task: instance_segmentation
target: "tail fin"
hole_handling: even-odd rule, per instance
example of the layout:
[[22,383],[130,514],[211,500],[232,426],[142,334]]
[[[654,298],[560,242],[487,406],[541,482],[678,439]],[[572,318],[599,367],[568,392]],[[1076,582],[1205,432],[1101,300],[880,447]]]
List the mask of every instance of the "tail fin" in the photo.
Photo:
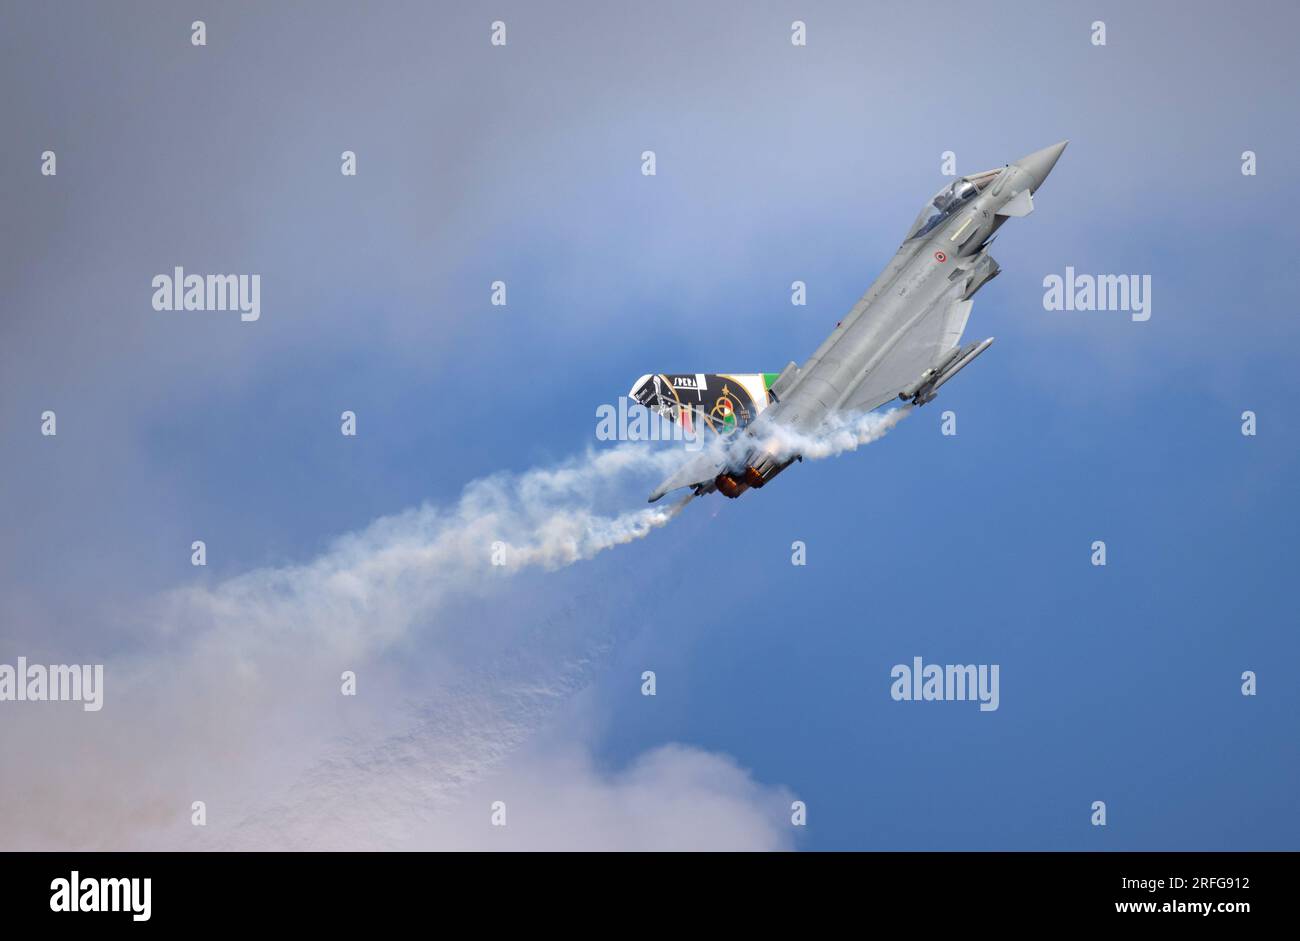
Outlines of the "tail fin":
[[771,390],[778,377],[778,373],[755,373],[751,374],[653,374],[642,376],[636,383],[629,394],[635,401],[666,418],[679,423],[688,431],[709,430],[719,434],[729,434],[749,424],[774,398]]

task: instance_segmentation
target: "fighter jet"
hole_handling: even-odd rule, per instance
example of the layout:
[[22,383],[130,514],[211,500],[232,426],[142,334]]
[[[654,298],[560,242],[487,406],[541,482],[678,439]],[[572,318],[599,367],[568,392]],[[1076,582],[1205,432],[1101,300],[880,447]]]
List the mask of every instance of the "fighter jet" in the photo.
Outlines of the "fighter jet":
[[632,389],[631,397],[662,415],[695,427],[710,427],[728,436],[724,448],[701,451],[649,495],[652,503],[676,488],[691,487],[696,496],[717,491],[733,499],[750,488],[759,489],[802,456],[769,445],[774,429],[791,431],[786,440],[815,437],[834,416],[866,413],[896,399],[920,407],[933,400],[941,388],[993,344],[993,337],[961,345],[975,293],[1001,271],[987,248],[1006,218],[1027,216],[1035,208],[1033,199],[1069,142],[1060,141],[1005,166],[955,179],[924,205],[892,261],[802,367],[791,361],[780,374],[712,374],[643,376]]

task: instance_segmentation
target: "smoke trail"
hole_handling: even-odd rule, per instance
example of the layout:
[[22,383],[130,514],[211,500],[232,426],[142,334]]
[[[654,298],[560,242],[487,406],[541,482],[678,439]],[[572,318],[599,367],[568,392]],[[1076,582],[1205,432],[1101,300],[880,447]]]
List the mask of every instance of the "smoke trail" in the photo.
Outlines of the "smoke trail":
[[[626,444],[520,474],[500,473],[470,483],[452,506],[444,508],[428,504],[376,521],[360,531],[341,538],[317,559],[302,565],[257,570],[215,585],[178,590],[164,598],[161,622],[173,621],[199,627],[200,645],[247,651],[249,657],[290,637],[342,656],[384,650],[455,595],[481,591],[494,580],[533,567],[552,571],[644,537],[674,519],[690,501],[690,495],[674,505],[636,509],[610,515],[597,509],[603,502],[626,500],[629,478],[643,472],[661,473],[680,466],[684,455],[677,449],[649,450],[634,444]],[[779,427],[766,429],[759,441],[780,453],[816,459],[837,455],[878,439],[911,412],[906,406],[881,414],[834,416],[815,435],[803,435]]]
[[804,434],[782,427],[771,427],[759,436],[759,446],[782,459],[797,455],[812,460],[838,456],[879,439],[911,413],[912,407],[907,405],[883,413],[871,412],[863,414],[832,414],[815,434]]
[[499,473],[470,483],[450,508],[428,504],[377,520],[360,531],[342,537],[317,558],[305,564],[256,570],[208,587],[186,588],[167,594],[149,620],[202,626],[208,642],[230,649],[229,632],[238,633],[242,650],[277,644],[288,628],[294,635],[346,655],[379,649],[405,635],[418,620],[425,619],[452,595],[480,591],[493,580],[530,567],[553,570],[642,538],[671,521],[687,503],[606,514],[596,508],[603,502],[627,500],[628,477],[675,466],[684,458],[679,450],[648,450],[638,445],[625,444],[546,468],[517,474]]
[[562,509],[551,512],[533,527],[531,541],[519,546],[506,544],[503,548],[503,566],[511,571],[528,566],[539,566],[549,570],[590,558],[599,552],[643,538],[652,531],[665,525],[678,515],[695,495],[689,494],[676,504],[628,512],[612,517],[601,516],[582,509]]

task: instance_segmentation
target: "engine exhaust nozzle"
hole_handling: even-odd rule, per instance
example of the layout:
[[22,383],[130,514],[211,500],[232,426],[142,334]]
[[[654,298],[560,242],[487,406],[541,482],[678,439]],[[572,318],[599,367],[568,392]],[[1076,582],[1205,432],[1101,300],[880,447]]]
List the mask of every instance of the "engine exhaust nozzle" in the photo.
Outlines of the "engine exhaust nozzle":
[[729,498],[734,499],[741,495],[745,490],[749,489],[749,484],[738,481],[729,474],[724,473],[719,475],[715,479],[715,485],[719,491]]

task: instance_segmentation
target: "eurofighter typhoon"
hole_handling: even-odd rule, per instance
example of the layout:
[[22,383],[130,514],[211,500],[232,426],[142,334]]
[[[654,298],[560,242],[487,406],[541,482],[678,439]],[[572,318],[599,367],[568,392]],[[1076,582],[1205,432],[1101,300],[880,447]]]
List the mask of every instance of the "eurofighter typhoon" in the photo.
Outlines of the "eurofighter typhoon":
[[837,416],[865,414],[895,399],[919,407],[935,399],[939,389],[990,347],[993,337],[961,345],[975,293],[1001,270],[987,250],[994,234],[1008,217],[1025,217],[1034,209],[1033,196],[1056,164],[1068,141],[1061,141],[1003,167],[962,177],[945,187],[923,207],[890,264],[802,367],[791,361],[781,373],[644,375],[629,393],[637,402],[694,432],[709,429],[726,437],[721,447],[703,450],[655,489],[648,499],[653,503],[672,490],[689,486],[696,496],[718,491],[731,498],[762,486],[802,456],[795,447],[773,443],[815,439]]

